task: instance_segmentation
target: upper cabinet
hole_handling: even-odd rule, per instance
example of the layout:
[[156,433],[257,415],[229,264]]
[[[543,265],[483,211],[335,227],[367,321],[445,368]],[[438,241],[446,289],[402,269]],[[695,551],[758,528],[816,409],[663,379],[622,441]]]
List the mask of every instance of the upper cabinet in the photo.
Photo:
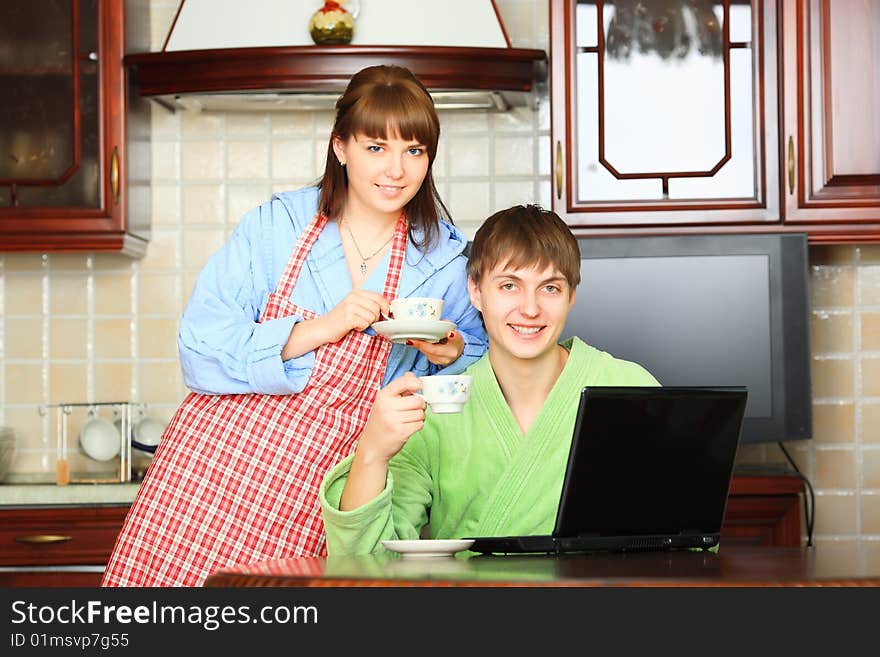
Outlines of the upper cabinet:
[[880,0],[853,3],[825,0],[786,0],[783,4],[783,42],[784,90],[783,132],[786,169],[784,189],[786,223],[797,223],[816,234],[862,239],[868,231],[876,232],[880,216]]
[[0,251],[104,251],[143,255],[149,235],[149,120],[144,108],[127,103],[125,71],[122,65],[125,37],[123,0],[5,0],[0,21],[0,84],[5,92],[0,111]]
[[880,199],[877,191],[880,156],[880,65],[877,60],[880,44],[880,0],[830,10],[829,1],[703,0],[567,0],[551,3],[551,80],[554,162],[553,207],[577,231],[590,234],[635,233],[806,231],[815,240],[880,239]]

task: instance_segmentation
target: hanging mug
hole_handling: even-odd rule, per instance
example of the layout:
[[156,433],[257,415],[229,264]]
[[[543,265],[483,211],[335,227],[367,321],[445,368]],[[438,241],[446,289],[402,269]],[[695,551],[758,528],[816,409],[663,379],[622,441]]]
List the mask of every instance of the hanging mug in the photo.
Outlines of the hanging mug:
[[84,452],[91,458],[98,461],[107,461],[116,457],[120,451],[120,434],[113,423],[97,414],[94,408],[90,408],[87,420],[81,429],[79,436],[79,442]]
[[154,453],[164,432],[164,426],[154,418],[144,415],[134,426],[132,432],[131,444],[135,448],[151,454]]
[[[129,439],[133,448],[149,454],[154,453],[161,437],[164,431],[164,426],[158,421],[146,414],[146,409],[144,405],[140,405],[131,419],[131,426]],[[121,417],[117,417],[114,423],[121,433],[121,425],[122,421]]]

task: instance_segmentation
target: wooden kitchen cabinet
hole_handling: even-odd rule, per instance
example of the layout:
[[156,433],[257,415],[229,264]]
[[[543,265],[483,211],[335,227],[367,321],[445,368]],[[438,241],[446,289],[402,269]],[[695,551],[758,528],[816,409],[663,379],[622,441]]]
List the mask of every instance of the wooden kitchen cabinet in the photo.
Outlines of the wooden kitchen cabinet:
[[138,35],[148,33],[149,25],[136,20],[126,36],[125,11],[132,0],[50,0],[35,3],[28,0],[6,0],[0,10],[0,86],[5,100],[0,110],[0,252],[107,251],[142,256],[149,238],[149,117],[146,104],[135,97],[128,99],[126,73],[122,63],[127,38],[133,47],[145,47]]
[[[98,586],[129,508],[128,504],[88,507],[72,506],[0,508],[0,568],[0,586]],[[60,570],[38,569],[49,566],[66,566],[71,568]]]
[[753,475],[749,476],[734,476],[732,480],[721,535],[722,545],[762,546],[767,547],[800,547],[802,543],[801,534],[801,494],[803,490],[803,483],[799,476],[792,475]]
[[787,162],[784,191],[786,224],[799,224],[812,232],[820,223],[825,234],[842,236],[874,230],[880,221],[880,0],[851,3],[832,2],[828,0],[784,0],[782,14],[784,83],[783,137]]
[[550,3],[553,176],[553,207],[578,233],[602,235],[787,231],[808,233],[811,241],[880,241],[880,72],[875,54],[880,46],[880,0],[840,6],[825,0],[696,0],[650,3],[627,0],[566,0]]

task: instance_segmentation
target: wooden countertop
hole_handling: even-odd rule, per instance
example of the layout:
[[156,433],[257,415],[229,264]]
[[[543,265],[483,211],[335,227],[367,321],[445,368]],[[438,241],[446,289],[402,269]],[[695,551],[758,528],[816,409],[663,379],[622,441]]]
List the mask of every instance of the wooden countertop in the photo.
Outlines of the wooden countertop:
[[353,557],[299,558],[259,562],[221,571],[210,576],[205,583],[210,587],[570,587],[675,587],[880,586],[880,564],[873,560],[836,549],[744,547],[724,548],[723,544],[717,554],[706,552],[648,552],[613,554],[498,556],[483,555],[431,558],[402,558],[391,555],[374,555]]

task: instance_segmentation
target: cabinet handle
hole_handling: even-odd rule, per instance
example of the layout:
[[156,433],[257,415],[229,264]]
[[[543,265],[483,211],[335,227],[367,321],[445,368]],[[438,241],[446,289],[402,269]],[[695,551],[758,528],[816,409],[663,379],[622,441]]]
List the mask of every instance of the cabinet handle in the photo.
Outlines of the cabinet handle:
[[119,166],[118,147],[115,146],[111,157],[110,170],[110,177],[111,191],[114,204],[118,204],[119,196]]
[[791,195],[794,189],[795,177],[795,160],[793,138],[790,134],[788,144],[788,175],[789,191]]
[[556,150],[556,175],[557,199],[561,199],[563,178],[563,163],[561,141],[558,140]]
[[44,535],[34,535],[18,537],[14,539],[16,542],[28,544],[49,544],[66,542],[72,540],[73,536],[59,535],[51,535],[48,534]]

